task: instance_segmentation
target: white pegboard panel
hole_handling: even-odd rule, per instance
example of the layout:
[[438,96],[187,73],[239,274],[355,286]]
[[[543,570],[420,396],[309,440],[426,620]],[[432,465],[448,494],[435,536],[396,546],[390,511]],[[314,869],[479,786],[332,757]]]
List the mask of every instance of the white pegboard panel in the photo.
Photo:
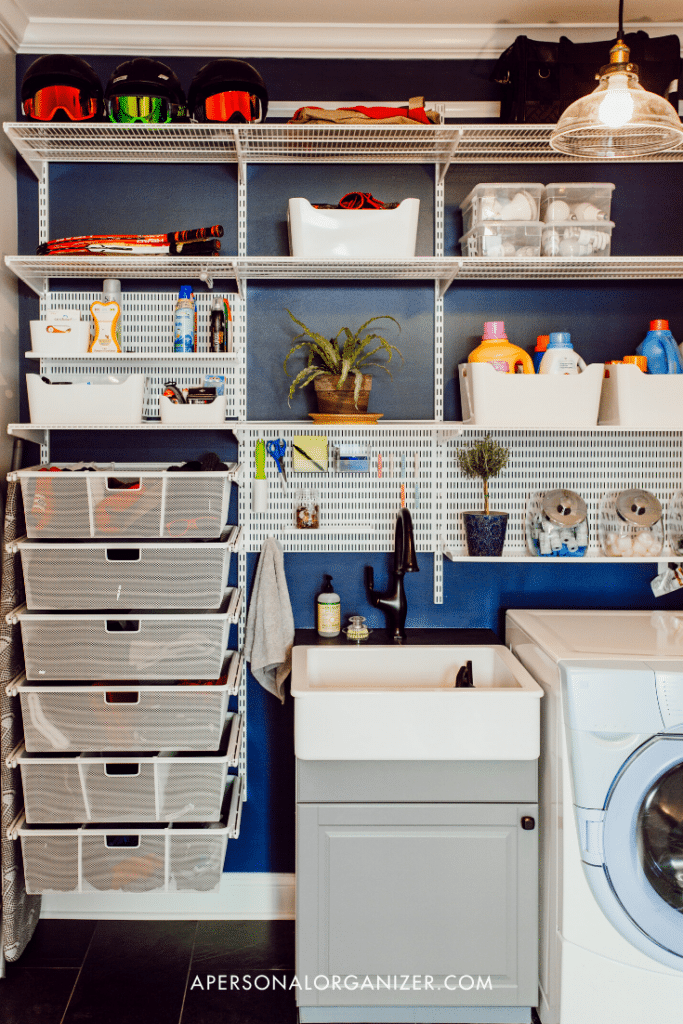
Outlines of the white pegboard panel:
[[[74,376],[105,376],[111,374],[113,367],[117,377],[135,373],[149,378],[143,404],[143,417],[157,419],[159,415],[159,398],[165,382],[172,379],[181,387],[203,386],[205,376],[218,374],[226,376],[227,405],[226,418],[239,417],[245,410],[245,318],[244,301],[233,294],[226,296],[232,308],[234,353],[209,353],[209,330],[211,305],[216,293],[204,292],[197,294],[197,354],[173,353],[173,320],[176,297],[175,292],[123,292],[120,339],[124,352],[119,356],[40,357],[40,373],[50,378],[66,378]],[[40,314],[43,318],[48,311],[60,308],[79,309],[82,319],[91,320],[90,303],[101,299],[101,292],[66,291],[50,291],[41,297]]]
[[[600,555],[598,539],[598,511],[600,500],[607,491],[638,487],[653,492],[666,507],[673,494],[683,483],[683,433],[667,431],[572,431],[492,430],[485,432],[510,450],[510,461],[500,476],[490,481],[490,509],[509,512],[504,556],[523,556],[527,554],[524,527],[527,502],[532,493],[565,487],[578,493],[587,504],[590,537],[588,556]],[[465,434],[446,446],[444,482],[446,494],[445,537],[449,552],[455,557],[467,556],[461,512],[483,509],[483,493],[481,481],[467,478],[460,469],[455,454],[458,448],[467,446],[473,439],[484,435],[484,430]]]
[[[259,551],[267,536],[277,536],[286,551],[308,552],[325,551],[393,551],[395,518],[401,503],[401,484],[405,486],[406,505],[411,510],[417,551],[430,552],[437,549],[432,520],[433,494],[434,432],[423,428],[399,427],[380,431],[354,425],[334,426],[297,426],[275,428],[260,427],[241,430],[240,456],[252,477],[256,442],[260,436],[266,441],[279,437],[288,441],[285,462],[288,484],[283,489],[273,458],[266,456],[266,473],[269,483],[269,510],[262,514],[252,514],[249,505],[249,486],[243,488],[249,551]],[[292,473],[291,468],[291,440],[294,435],[325,435],[328,439],[328,473]],[[332,468],[331,447],[340,442],[366,444],[370,455],[370,471],[366,473],[337,472]],[[297,494],[301,489],[314,489],[319,496],[321,527],[317,530],[301,530],[294,527],[294,505]],[[383,462],[382,477],[378,478],[377,457],[381,452]],[[419,471],[415,477],[415,456]],[[402,477],[402,456],[406,466]],[[416,486],[420,496],[416,501]]]

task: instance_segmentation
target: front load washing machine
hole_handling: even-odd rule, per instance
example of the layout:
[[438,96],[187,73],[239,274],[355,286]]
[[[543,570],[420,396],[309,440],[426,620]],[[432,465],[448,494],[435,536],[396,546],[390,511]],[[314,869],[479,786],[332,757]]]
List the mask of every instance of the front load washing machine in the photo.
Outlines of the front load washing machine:
[[669,612],[595,611],[508,611],[506,618],[506,643],[543,688],[539,773],[540,911],[539,1015],[543,1024],[665,1024],[683,1020],[683,615]]

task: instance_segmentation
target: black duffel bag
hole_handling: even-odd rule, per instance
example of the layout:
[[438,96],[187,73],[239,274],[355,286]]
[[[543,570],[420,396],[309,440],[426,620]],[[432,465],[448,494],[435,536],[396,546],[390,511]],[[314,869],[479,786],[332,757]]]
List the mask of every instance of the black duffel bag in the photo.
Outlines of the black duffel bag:
[[[525,36],[518,36],[513,44],[499,57],[490,79],[501,84],[501,121],[505,123],[556,123],[567,106],[596,89],[598,69],[609,63],[609,52],[615,41],[575,44],[563,36],[558,43],[534,41]],[[645,31],[638,31],[624,35],[624,41],[630,50],[630,61],[638,66],[639,81],[643,88],[668,99],[677,111],[678,103],[678,83],[681,66],[680,40],[676,34],[651,39]]]

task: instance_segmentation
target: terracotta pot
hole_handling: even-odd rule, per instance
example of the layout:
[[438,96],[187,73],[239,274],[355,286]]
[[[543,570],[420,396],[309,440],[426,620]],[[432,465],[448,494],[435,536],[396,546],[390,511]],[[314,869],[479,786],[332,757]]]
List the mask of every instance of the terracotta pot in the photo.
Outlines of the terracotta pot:
[[487,515],[483,512],[464,512],[463,514],[468,552],[469,556],[501,556],[504,545],[508,516],[507,512],[492,512]]
[[341,388],[337,389],[337,385],[340,379],[340,375],[327,375],[316,378],[313,382],[317,397],[319,413],[342,414],[367,413],[369,396],[372,385],[372,375],[363,375],[363,379],[357,407],[354,403],[355,376],[349,375]]

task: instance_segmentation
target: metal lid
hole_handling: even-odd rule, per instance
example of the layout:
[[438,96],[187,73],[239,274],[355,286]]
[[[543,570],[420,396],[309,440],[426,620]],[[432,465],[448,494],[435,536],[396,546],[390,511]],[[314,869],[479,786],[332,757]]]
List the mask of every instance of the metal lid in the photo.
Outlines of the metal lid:
[[651,526],[658,522],[662,515],[662,507],[658,499],[651,493],[641,489],[629,489],[618,493],[616,501],[616,512],[625,521],[644,527]]
[[544,494],[542,501],[542,510],[547,519],[555,524],[570,527],[584,521],[587,516],[587,508],[585,502],[577,493],[564,489],[555,489]]

